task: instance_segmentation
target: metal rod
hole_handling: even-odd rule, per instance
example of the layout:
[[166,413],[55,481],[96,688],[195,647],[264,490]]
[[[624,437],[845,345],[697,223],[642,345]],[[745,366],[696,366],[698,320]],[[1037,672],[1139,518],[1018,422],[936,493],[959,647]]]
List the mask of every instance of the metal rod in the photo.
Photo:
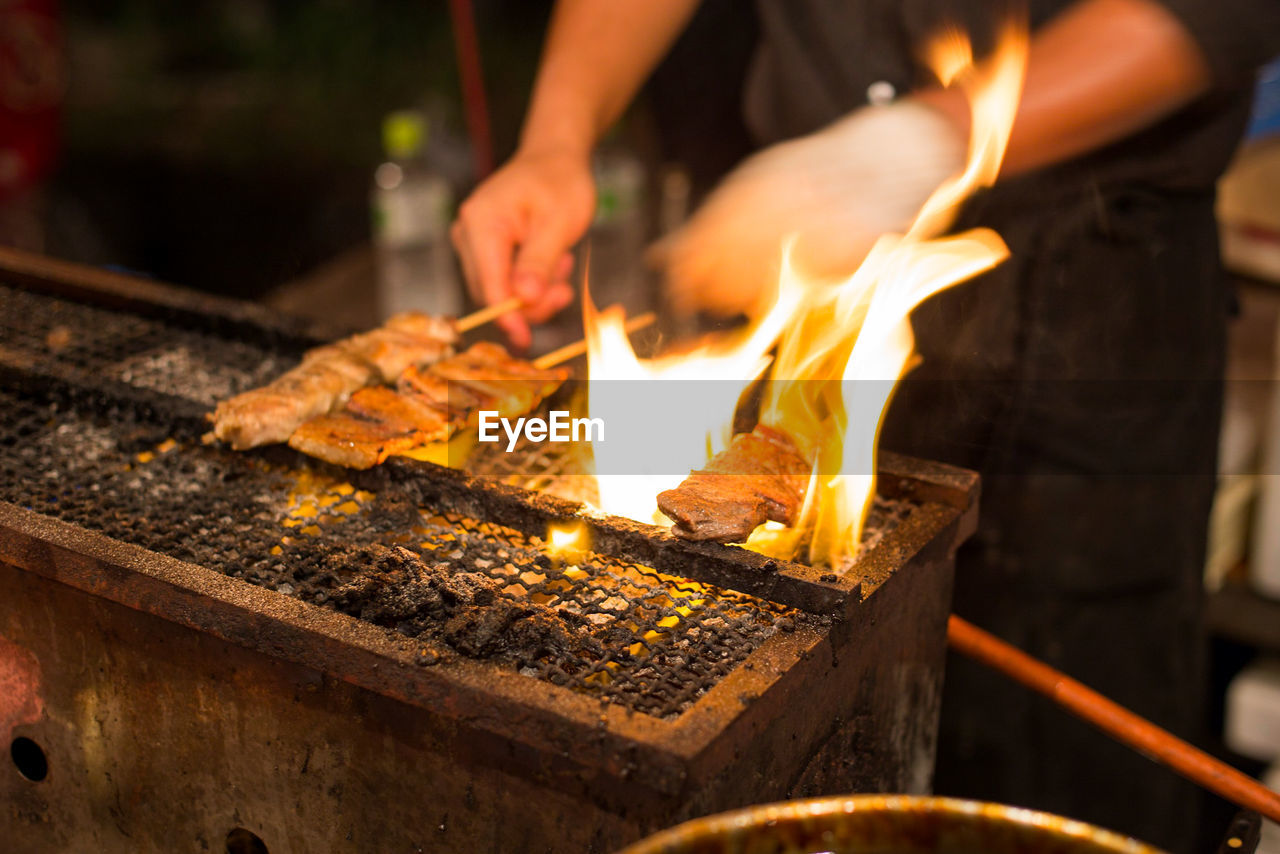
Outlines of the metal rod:
[[[540,357],[534,361],[534,366],[539,369],[548,369],[585,353],[587,348],[587,341],[583,339],[564,346]],[[656,321],[656,315],[652,312],[647,312],[636,316],[627,321],[624,328],[628,335],[650,325]]]
[[507,313],[518,310],[523,304],[522,300],[518,297],[512,297],[501,302],[490,305],[458,319],[455,323],[456,330],[460,333],[464,333],[483,325]]
[[948,642],[958,651],[1005,674],[1017,682],[1046,696],[1062,707],[1100,729],[1123,744],[1168,767],[1185,778],[1242,807],[1253,810],[1280,823],[1280,795],[1086,686],[962,619],[951,614],[948,624]]

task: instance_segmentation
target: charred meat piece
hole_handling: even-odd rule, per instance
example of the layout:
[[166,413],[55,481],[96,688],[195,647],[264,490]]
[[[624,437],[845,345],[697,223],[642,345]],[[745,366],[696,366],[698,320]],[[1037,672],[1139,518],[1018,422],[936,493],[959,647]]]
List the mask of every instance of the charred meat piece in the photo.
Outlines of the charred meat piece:
[[297,367],[265,387],[248,391],[218,404],[213,415],[215,436],[241,450],[265,444],[285,441],[298,425],[315,416],[327,412],[335,405],[345,401],[352,391],[364,385],[372,374],[366,367],[363,377],[348,363],[331,363],[317,360]]
[[546,397],[554,392],[569,377],[569,370],[564,368],[538,369],[529,362],[511,357],[501,345],[481,341],[464,352],[431,366],[431,374],[450,383],[448,394],[454,394],[453,383],[462,386],[466,391],[479,397],[503,415],[509,417],[530,412]]
[[412,365],[399,376],[396,390],[378,385],[356,390],[342,411],[317,417],[299,426],[289,438],[289,444],[298,450],[331,463],[361,469],[372,467],[390,456],[447,440],[455,429],[475,421],[480,410],[493,408],[508,416],[530,412],[568,377],[568,370],[540,370],[525,362],[512,358],[498,345],[481,343],[426,370]]
[[290,446],[310,456],[338,465],[356,469],[371,468],[393,454],[419,447],[428,441],[422,433],[384,422],[371,420],[345,412],[338,412],[311,419],[295,430],[288,440]]
[[809,479],[810,466],[786,435],[760,424],[753,432],[736,435],[727,449],[713,458],[705,469],[695,471],[676,488],[658,494],[657,501],[660,510],[675,522],[673,532],[684,539],[742,543],[758,525],[768,520],[790,525],[795,523]]
[[409,367],[417,365],[428,365],[448,356],[457,340],[457,334],[451,319],[414,312],[406,312],[392,317],[382,327],[347,339],[341,344],[345,349],[374,366],[382,382],[392,382]]
[[303,422],[341,406],[354,391],[375,382],[392,380],[411,365],[427,365],[450,354],[457,337],[452,321],[419,313],[405,313],[391,318],[383,327],[308,351],[300,364],[266,386],[249,391],[218,404],[212,416],[214,436],[240,450],[286,440]]
[[345,408],[348,413],[371,420],[375,420],[410,431],[416,431],[429,434],[432,442],[447,439],[451,431],[447,411],[408,395],[402,395],[389,388],[381,386],[373,386],[361,389],[352,395]]
[[444,413],[384,387],[367,387],[356,392],[343,411],[311,419],[298,428],[289,438],[289,446],[309,455],[335,464],[358,469],[367,469],[385,460],[388,456],[449,438],[451,427]]
[[459,383],[452,383],[430,371],[411,366],[397,379],[396,388],[400,393],[447,412],[454,423],[466,423],[471,414],[493,406],[491,400]]

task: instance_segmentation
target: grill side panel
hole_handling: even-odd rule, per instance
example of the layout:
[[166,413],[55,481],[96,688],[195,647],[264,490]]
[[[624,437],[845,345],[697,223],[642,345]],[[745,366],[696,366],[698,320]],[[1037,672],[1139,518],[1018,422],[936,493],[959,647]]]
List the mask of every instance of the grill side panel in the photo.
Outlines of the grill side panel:
[[[605,811],[576,794],[508,770],[527,758],[510,754],[506,771],[496,760],[477,762],[478,736],[464,728],[351,684],[121,606],[0,563],[0,618],[1,649],[21,649],[40,662],[37,689],[45,712],[40,720],[18,726],[10,736],[33,739],[48,759],[48,776],[38,783],[25,779],[10,765],[0,776],[0,799],[10,807],[0,816],[0,836],[9,852],[86,851],[115,852],[224,850],[228,833],[239,826],[259,836],[273,852],[384,851],[605,851],[644,832],[634,819]],[[646,805],[639,788],[634,792],[636,811]]]

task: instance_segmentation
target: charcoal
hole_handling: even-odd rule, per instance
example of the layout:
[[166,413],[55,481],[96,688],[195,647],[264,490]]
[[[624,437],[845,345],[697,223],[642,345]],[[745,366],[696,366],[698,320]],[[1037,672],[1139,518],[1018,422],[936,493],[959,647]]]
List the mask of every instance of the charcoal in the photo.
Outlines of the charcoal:
[[501,600],[483,608],[468,608],[460,611],[444,626],[444,640],[464,654],[477,657],[488,657],[499,651],[504,643],[505,635],[512,624],[529,613],[529,609],[507,600]]
[[[590,553],[571,568],[551,559],[539,539],[464,515],[445,499],[427,499],[417,483],[374,473],[362,477],[305,461],[285,447],[242,454],[200,443],[209,406],[223,396],[263,384],[296,361],[304,344],[285,354],[275,338],[249,343],[196,323],[97,308],[0,285],[0,332],[15,381],[0,392],[0,500],[235,578],[373,623],[439,650],[472,657],[648,715],[671,719],[774,633],[779,616],[809,620],[790,609],[739,593],[686,584],[620,558]],[[504,455],[503,463],[523,478],[538,465],[572,480],[574,461],[543,449],[536,456]],[[874,533],[912,512],[913,503],[896,512],[878,503],[868,524]],[[51,353],[45,339],[59,324],[77,332],[68,346]],[[298,512],[305,502],[315,508],[312,516]]]

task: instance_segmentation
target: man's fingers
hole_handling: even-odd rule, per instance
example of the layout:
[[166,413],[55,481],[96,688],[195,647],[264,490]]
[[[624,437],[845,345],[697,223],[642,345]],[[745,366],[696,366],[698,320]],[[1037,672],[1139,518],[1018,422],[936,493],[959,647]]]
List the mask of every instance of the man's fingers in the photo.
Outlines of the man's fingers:
[[517,251],[513,267],[513,284],[515,294],[529,304],[538,304],[545,292],[557,281],[556,272],[574,238],[568,231],[567,224],[553,218],[544,221],[528,235]]
[[567,251],[562,254],[555,267],[552,276],[553,282],[567,282],[568,278],[573,270],[574,262],[573,254]]
[[544,292],[536,303],[526,306],[523,313],[526,318],[535,323],[544,322],[557,314],[572,302],[574,298],[574,290],[567,282],[561,281],[552,285]]
[[532,323],[544,322],[557,314],[573,301],[575,289],[568,279],[573,267],[573,257],[571,253],[565,252],[553,268],[551,281],[539,297],[532,303],[527,303],[522,310],[524,317]]
[[[514,241],[509,230],[490,220],[481,224],[479,228],[471,228],[466,218],[457,220],[451,230],[451,236],[458,251],[472,296],[478,303],[491,305],[505,301],[513,295],[510,273],[512,252]],[[495,323],[506,335],[514,348],[525,349],[530,345],[532,338],[528,321],[517,312],[510,312],[496,319]]]
[[511,312],[500,317],[494,322],[502,330],[514,348],[521,350],[527,349],[532,344],[532,335],[529,323],[522,315],[516,312]]

